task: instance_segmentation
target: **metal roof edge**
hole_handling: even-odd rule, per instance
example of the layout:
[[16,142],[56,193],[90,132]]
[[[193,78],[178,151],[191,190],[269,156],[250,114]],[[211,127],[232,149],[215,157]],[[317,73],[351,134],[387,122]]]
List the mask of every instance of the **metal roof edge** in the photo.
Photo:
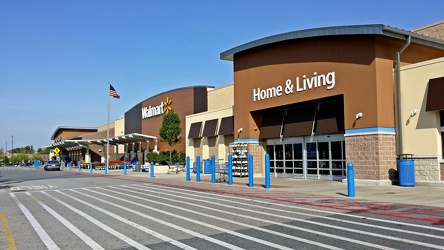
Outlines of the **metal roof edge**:
[[413,42],[440,49],[444,49],[444,40],[442,40],[426,36],[416,33],[380,24],[369,24],[365,25],[336,26],[310,29],[289,32],[270,36],[249,42],[238,46],[223,52],[219,55],[221,60],[233,60],[234,54],[250,49],[274,43],[291,40],[315,37],[342,35],[382,35],[404,40],[407,36],[411,36]]
[[414,32],[391,27],[389,26],[385,26],[384,28],[383,35],[405,40],[408,36],[411,36],[411,40],[413,43],[422,44],[422,45],[430,47],[444,50],[444,40],[439,39]]

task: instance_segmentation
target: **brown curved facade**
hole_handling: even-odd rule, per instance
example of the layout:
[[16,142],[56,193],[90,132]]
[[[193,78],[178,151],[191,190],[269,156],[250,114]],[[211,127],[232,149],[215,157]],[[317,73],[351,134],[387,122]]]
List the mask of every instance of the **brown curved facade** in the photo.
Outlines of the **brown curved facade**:
[[[403,42],[375,36],[340,36],[342,37],[310,38],[279,43],[253,49],[234,55],[235,106],[234,111],[235,119],[235,130],[242,127],[244,131],[240,134],[240,138],[259,138],[260,131],[252,129],[260,126],[261,119],[252,116],[251,112],[339,95],[344,95],[344,119],[345,129],[351,129],[373,127],[395,128],[394,89],[394,63],[396,52],[402,47]],[[335,87],[329,90],[324,87],[320,87],[298,92],[296,90],[295,80],[298,76],[301,88],[303,76],[312,77],[315,71],[318,75],[330,72],[335,72]],[[412,44],[402,55],[402,61],[403,65],[427,60],[444,56],[444,51],[427,48]],[[281,96],[258,101],[254,101],[253,94],[254,89],[265,89],[282,86],[285,91],[286,82],[290,79],[294,87],[292,94],[282,94]],[[355,123],[356,115],[359,111],[367,118]]]
[[[162,125],[163,115],[161,114],[143,118],[142,113],[142,108],[157,107],[163,105],[162,109],[169,107],[177,113],[181,121],[181,126],[182,130],[181,137],[185,139],[186,137],[185,122],[185,116],[197,113],[207,111],[207,92],[208,86],[195,86],[176,89],[159,94],[149,98],[136,105],[125,113],[125,134],[135,133],[139,133],[158,137],[158,150],[163,151],[170,150],[169,146],[161,141],[159,135],[159,129]],[[183,141],[172,148],[179,151],[185,151],[185,140],[181,140]],[[154,150],[154,144],[149,144],[149,151]],[[146,145],[142,144],[142,150],[146,150]],[[166,105],[167,99],[170,100],[170,104]]]

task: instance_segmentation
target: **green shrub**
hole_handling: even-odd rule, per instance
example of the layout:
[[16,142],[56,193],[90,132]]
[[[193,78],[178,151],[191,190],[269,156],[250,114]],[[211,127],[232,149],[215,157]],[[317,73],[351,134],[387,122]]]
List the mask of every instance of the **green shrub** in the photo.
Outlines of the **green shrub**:
[[146,161],[149,163],[153,162],[154,163],[158,163],[159,155],[159,154],[154,152],[150,152],[146,154]]
[[[167,165],[169,160],[169,151],[165,151],[165,152],[156,153],[154,152],[150,152],[146,154],[146,161],[150,163],[153,162],[154,164]],[[179,154],[175,149],[172,153],[172,163],[170,164],[174,165],[177,162],[184,163],[185,161],[186,154],[182,150]]]
[[184,164],[185,162],[186,156],[185,152],[181,151],[179,154],[178,160],[177,161]]

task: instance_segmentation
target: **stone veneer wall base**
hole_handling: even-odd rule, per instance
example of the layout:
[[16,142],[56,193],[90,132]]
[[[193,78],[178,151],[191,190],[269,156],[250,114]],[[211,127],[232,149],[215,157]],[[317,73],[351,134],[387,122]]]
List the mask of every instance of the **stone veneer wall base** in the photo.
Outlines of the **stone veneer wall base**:
[[354,169],[355,179],[374,181],[383,183],[392,181],[397,179],[396,171],[397,167],[396,154],[396,139],[394,134],[360,134],[356,135],[349,135],[345,137],[346,155],[347,162],[352,162],[354,165]]
[[416,184],[418,186],[423,186],[440,187],[444,187],[444,181],[416,181],[415,185]]
[[[392,181],[388,180],[371,180],[359,179],[355,179],[355,185],[358,186],[385,186],[392,185]],[[347,179],[343,179],[342,182],[343,183],[347,183]]]
[[248,154],[254,155],[253,156],[253,166],[254,172],[253,177],[259,177],[263,175],[263,167],[262,169],[263,161],[263,156],[264,154],[262,146],[258,143],[247,143],[248,147],[247,145]]

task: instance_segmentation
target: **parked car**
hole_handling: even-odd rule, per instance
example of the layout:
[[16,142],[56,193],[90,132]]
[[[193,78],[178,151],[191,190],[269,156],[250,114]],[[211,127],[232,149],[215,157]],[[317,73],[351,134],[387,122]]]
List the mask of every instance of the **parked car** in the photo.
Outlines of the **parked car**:
[[44,164],[44,170],[60,170],[61,165],[59,161],[51,160],[50,161],[46,161]]

